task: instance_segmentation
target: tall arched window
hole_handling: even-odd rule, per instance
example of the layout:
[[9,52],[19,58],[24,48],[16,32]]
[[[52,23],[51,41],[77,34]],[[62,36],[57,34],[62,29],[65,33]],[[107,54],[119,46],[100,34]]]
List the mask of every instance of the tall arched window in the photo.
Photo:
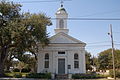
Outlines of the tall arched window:
[[74,59],[78,59],[78,54],[76,52],[74,55]]
[[49,68],[49,54],[47,52],[45,55],[45,62],[44,66],[45,68]]
[[47,52],[45,55],[45,59],[49,59],[49,54]]
[[79,68],[79,56],[76,52],[74,55],[74,68]]
[[64,28],[64,20],[62,19],[60,19],[59,24],[59,28]]

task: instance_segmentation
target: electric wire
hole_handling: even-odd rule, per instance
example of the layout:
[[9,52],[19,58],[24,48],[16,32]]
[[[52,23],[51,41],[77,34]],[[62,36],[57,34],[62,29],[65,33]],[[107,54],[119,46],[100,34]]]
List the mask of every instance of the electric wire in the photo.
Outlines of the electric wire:
[[[35,3],[48,2],[57,2],[62,1],[60,0],[38,0],[32,1],[34,0],[30,1],[26,1],[14,2],[17,3]],[[63,1],[70,1],[72,0],[61,0]]]
[[[100,42],[96,42],[86,43],[89,44],[97,44],[109,42],[111,41],[102,41]],[[116,42],[115,40],[114,42]]]
[[[112,45],[107,44],[109,45],[89,45],[85,47],[108,47]],[[116,46],[120,46],[120,44],[113,44]]]
[[[112,20],[120,20],[120,18],[68,18],[68,20],[98,20],[96,21],[101,20],[99,21],[103,20],[105,21]],[[56,20],[58,18],[51,18],[52,20]],[[65,19],[65,18],[64,17],[64,19]]]
[[[73,1],[71,0],[42,0],[38,1],[39,0],[35,1],[26,1],[16,2],[19,3],[34,3],[47,2],[55,2],[62,1],[60,2],[67,1]],[[112,10],[114,11],[110,11],[104,12],[96,13],[85,15],[79,16],[82,17],[86,17],[90,16],[99,15],[109,14],[117,12],[120,12],[120,10]]]
[[[63,18],[61,19],[67,20],[78,20],[78,21],[80,20],[87,21],[85,20],[90,21],[120,21],[120,18]],[[53,20],[60,19],[62,18],[47,18],[51,20]],[[11,18],[11,20],[14,19],[21,19],[19,18]],[[35,20],[41,20],[39,18]],[[28,19],[22,19],[25,20],[30,20]],[[0,19],[2,19],[1,17]]]
[[120,10],[115,10],[111,11],[103,12],[96,13],[85,15],[79,16],[82,17],[86,17],[98,15],[110,14],[118,12],[120,12]]

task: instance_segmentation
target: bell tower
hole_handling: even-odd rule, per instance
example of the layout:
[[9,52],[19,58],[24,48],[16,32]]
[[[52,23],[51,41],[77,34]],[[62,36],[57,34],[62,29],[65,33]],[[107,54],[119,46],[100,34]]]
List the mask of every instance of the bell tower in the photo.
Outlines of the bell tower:
[[69,30],[67,28],[67,24],[68,14],[63,6],[62,2],[63,3],[62,1],[59,9],[58,9],[55,15],[56,15],[56,28],[53,30],[55,30],[55,34],[60,33],[58,32],[62,32],[68,34]]

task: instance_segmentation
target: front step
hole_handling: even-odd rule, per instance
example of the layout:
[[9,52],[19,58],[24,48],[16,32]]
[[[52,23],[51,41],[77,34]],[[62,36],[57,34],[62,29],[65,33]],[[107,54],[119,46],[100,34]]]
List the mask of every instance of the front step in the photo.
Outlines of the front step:
[[68,79],[68,74],[57,74],[56,77],[56,79]]

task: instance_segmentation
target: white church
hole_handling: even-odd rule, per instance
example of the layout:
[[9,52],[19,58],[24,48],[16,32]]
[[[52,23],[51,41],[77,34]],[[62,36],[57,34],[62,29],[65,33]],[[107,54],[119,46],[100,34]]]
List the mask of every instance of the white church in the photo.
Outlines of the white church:
[[86,69],[85,56],[85,48],[86,44],[83,42],[74,38],[68,34],[69,30],[67,27],[67,22],[68,14],[65,9],[65,7],[64,9],[62,4],[61,6],[57,11],[55,15],[56,15],[56,28],[54,29],[55,33],[55,35],[53,35],[53,36],[49,38],[50,42],[51,43],[47,46],[43,48],[39,47],[38,59],[38,63],[37,72],[40,73],[44,73],[49,72],[54,75],[61,74],[71,74],[82,73],[86,73]]

